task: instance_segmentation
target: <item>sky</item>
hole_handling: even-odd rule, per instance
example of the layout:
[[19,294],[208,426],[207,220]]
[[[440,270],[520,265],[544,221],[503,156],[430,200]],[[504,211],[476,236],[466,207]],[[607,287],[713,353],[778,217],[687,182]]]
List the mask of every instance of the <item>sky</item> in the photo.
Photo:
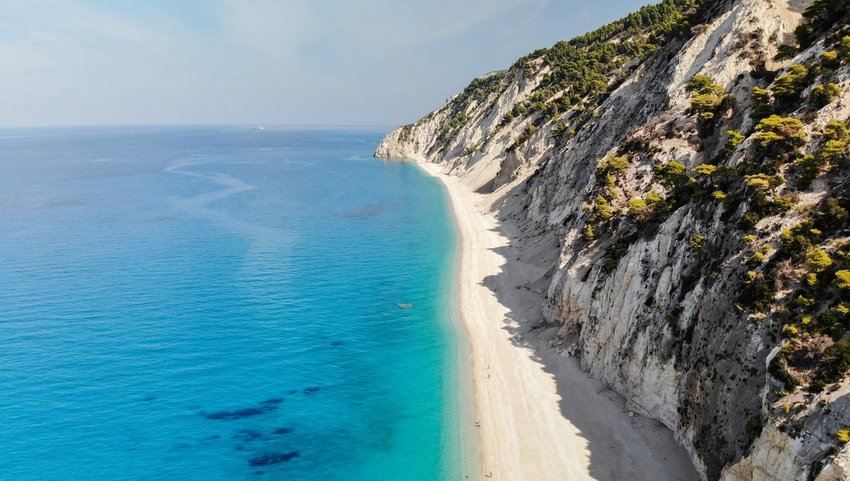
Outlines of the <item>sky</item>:
[[646,0],[301,0],[0,0],[0,126],[151,124],[369,125],[390,126],[412,122],[433,110],[477,76],[509,67],[519,56],[598,27],[639,8]]

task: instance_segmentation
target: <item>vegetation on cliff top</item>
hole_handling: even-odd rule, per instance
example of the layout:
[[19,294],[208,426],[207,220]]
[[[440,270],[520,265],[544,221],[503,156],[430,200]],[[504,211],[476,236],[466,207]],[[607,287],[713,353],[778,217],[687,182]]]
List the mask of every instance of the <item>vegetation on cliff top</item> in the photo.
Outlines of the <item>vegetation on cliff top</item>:
[[[562,120],[556,131],[562,133],[575,132],[590,120],[597,105],[650,54],[657,51],[675,36],[688,33],[706,6],[713,3],[707,0],[665,0],[659,4],[647,6],[619,20],[568,41],[559,42],[550,48],[538,50],[520,59],[507,71],[492,73],[474,80],[442,109],[448,109],[437,136],[437,145],[444,151],[455,138],[462,127],[474,119],[470,118],[473,107],[480,112],[488,112],[512,79],[521,76],[528,78],[543,74],[539,84],[528,98],[518,103],[503,117],[500,127],[505,127],[517,118],[533,118],[536,127],[553,120]],[[514,147],[520,146],[528,137],[516,141]]]

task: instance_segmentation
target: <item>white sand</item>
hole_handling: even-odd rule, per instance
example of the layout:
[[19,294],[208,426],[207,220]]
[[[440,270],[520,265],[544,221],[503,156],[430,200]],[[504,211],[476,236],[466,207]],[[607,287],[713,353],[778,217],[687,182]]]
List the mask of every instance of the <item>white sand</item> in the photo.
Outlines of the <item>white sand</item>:
[[[422,168],[442,181],[450,197],[461,245],[459,273],[459,310],[469,338],[473,376],[476,419],[467,420],[476,426],[480,439],[482,479],[520,481],[589,480],[610,481],[671,480],[691,481],[699,479],[685,453],[674,441],[671,432],[655,421],[636,415],[630,416],[619,396],[592,379],[579,369],[574,359],[557,355],[542,342],[552,333],[510,319],[522,319],[517,305],[525,304],[529,312],[539,311],[541,299],[529,300],[527,291],[517,289],[520,279],[511,280],[512,275],[498,275],[509,264],[495,249],[506,251],[510,243],[492,214],[484,212],[485,197],[470,190],[457,177],[443,174],[435,163],[418,162]],[[500,298],[513,307],[513,312],[500,302]]]

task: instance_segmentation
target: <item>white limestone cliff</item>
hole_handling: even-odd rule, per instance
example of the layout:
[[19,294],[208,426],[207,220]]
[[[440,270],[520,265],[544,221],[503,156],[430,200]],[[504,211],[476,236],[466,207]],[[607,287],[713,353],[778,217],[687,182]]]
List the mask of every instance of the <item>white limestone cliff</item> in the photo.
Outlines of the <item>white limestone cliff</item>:
[[[502,121],[517,103],[529,98],[549,70],[543,62],[531,63],[532,72],[508,70],[486,96],[464,104],[464,120],[453,135],[446,135],[446,124],[459,115],[452,101],[416,123],[393,131],[380,143],[375,156],[418,159],[446,165],[473,190],[487,194],[497,214],[516,244],[552,245],[545,255],[536,247],[522,261],[544,272],[536,286],[544,299],[541,311],[544,321],[562,326],[551,344],[558,351],[574,345],[583,368],[625,397],[632,409],[662,422],[675,433],[704,479],[732,481],[827,480],[850,479],[850,457],[847,447],[836,452],[834,434],[838,427],[850,425],[850,408],[841,391],[795,401],[803,407],[793,413],[804,427],[800,432],[783,432],[779,404],[768,402],[765,394],[772,385],[767,366],[779,342],[776,325],[757,322],[735,308],[746,253],[728,235],[731,212],[712,206],[690,204],[676,209],[649,232],[639,232],[612,267],[601,261],[617,239],[601,233],[589,242],[584,235],[589,198],[597,187],[597,163],[630,140],[639,140],[652,149],[654,163],[676,161],[692,168],[720,154],[728,128],[750,132],[754,65],[775,70],[822,52],[820,42],[789,60],[773,61],[778,46],[791,38],[807,2],[779,0],[742,0],[716,4],[708,21],[685,38],[674,40],[638,66],[595,110],[593,120],[569,135],[555,135],[558,119],[540,121],[531,115]],[[686,82],[698,74],[708,75],[736,100],[735,114],[702,143],[690,108]],[[618,184],[620,203],[613,208],[625,208],[626,199],[651,188],[653,165],[647,161],[632,162]],[[850,76],[846,65],[839,71],[840,100],[818,111],[807,128],[850,116]],[[705,242],[724,254],[715,257],[689,246],[693,234],[705,235]],[[775,216],[760,222],[788,225],[794,212],[783,218]],[[814,203],[825,194],[816,190],[800,202]],[[537,121],[527,140],[515,147],[516,139]]]

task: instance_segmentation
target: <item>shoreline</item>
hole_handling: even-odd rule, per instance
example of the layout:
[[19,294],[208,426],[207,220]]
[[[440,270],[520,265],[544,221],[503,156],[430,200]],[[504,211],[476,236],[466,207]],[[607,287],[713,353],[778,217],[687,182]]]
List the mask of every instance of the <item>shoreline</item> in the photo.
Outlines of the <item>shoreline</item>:
[[500,232],[500,224],[493,214],[484,212],[481,205],[486,196],[468,190],[459,177],[444,173],[441,166],[421,159],[412,159],[420,169],[439,180],[445,189],[451,208],[457,240],[453,312],[461,318],[453,322],[463,331],[458,344],[466,344],[469,360],[460,375],[461,382],[471,377],[471,406],[473,419],[461,419],[461,438],[478,448],[477,460],[463,459],[464,467],[480,474],[474,479],[527,480],[533,479],[612,480],[617,479],[687,481],[698,479],[688,457],[673,439],[672,433],[655,421],[630,412],[621,398],[581,370],[576,359],[557,355],[545,344],[557,328],[540,329],[512,320],[520,313],[512,312],[496,296],[514,296],[520,283],[505,285],[509,263],[498,251],[504,252],[512,242]]

